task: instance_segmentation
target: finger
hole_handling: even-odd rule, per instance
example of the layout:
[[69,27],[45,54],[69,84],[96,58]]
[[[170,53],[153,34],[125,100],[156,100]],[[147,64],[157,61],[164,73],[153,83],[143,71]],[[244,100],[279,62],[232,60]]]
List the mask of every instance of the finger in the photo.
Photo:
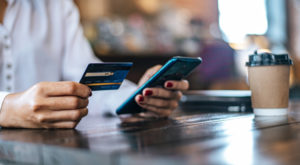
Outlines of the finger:
[[52,123],[56,122],[71,121],[80,121],[80,119],[88,114],[88,110],[87,108],[83,108],[83,109],[74,110],[56,111],[51,111],[43,112],[37,115],[36,118],[37,122],[40,123]]
[[58,122],[46,124],[41,127],[49,129],[51,128],[64,129],[73,129],[77,126],[78,122],[79,121],[68,121],[64,122]]
[[179,90],[183,91],[188,90],[189,86],[189,82],[187,80],[175,81],[170,80],[170,81],[165,82],[165,88],[175,90]]
[[[139,106],[147,110],[156,114],[160,117],[168,117],[172,112],[172,111],[176,109],[177,108],[163,108],[151,105],[145,104],[145,102],[146,98],[141,95],[137,95],[135,98],[136,101]],[[176,103],[178,104],[177,101]]]
[[169,99],[173,99],[180,100],[181,96],[182,98],[182,93],[179,91],[171,91],[166,89],[160,88],[145,88],[147,89],[143,90],[143,96],[148,96],[162,98]]
[[154,106],[159,108],[172,109],[176,109],[178,106],[178,101],[176,100],[171,100],[173,99],[169,100],[164,99],[149,97],[143,97],[143,100],[138,100],[138,104],[145,105],[149,105]]
[[89,102],[89,101],[86,97],[85,99],[80,97],[72,96],[66,96],[62,97],[50,97],[44,100],[44,103],[41,103],[42,107],[41,105],[40,109],[59,110],[69,110],[86,108],[88,106]]
[[48,96],[78,96],[83,98],[87,98],[91,95],[91,91],[90,88],[85,85],[75,82],[46,82],[42,83],[39,83],[37,86],[38,90],[44,94]]
[[141,86],[142,85],[152,77],[162,66],[161,65],[157,65],[147,70],[140,80],[138,84],[138,86]]

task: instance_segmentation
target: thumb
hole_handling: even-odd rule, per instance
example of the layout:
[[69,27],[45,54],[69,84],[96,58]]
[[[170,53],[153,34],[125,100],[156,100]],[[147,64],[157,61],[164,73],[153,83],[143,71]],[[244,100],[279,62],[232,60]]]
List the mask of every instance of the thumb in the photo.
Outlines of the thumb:
[[138,84],[138,86],[141,86],[142,85],[152,77],[162,66],[163,65],[157,65],[153,67],[152,67],[145,72],[145,73],[140,80]]

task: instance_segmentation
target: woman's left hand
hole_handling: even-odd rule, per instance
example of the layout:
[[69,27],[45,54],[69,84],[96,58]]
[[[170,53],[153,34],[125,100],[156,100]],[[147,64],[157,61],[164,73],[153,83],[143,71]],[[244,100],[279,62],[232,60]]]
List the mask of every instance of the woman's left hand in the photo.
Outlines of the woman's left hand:
[[[142,94],[135,96],[135,100],[139,106],[147,110],[146,115],[145,113],[146,116],[150,114],[150,116],[159,117],[167,117],[171,115],[174,110],[178,107],[178,103],[182,96],[182,91],[188,90],[189,86],[189,82],[187,80],[175,81],[169,80],[171,81],[166,81],[164,85],[164,88],[148,88],[144,89]],[[157,66],[150,68],[144,75],[139,84],[140,85],[144,84],[147,80],[155,74],[161,67],[162,66]]]

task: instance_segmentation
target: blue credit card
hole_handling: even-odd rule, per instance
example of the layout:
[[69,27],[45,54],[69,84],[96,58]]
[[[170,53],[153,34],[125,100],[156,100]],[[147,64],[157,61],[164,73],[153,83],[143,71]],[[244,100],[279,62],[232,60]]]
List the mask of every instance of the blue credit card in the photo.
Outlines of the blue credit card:
[[84,84],[91,88],[91,90],[95,91],[100,90],[115,90],[119,89],[119,88],[126,77],[129,71],[133,64],[129,62],[127,63],[93,63],[88,65],[80,81],[80,83]]

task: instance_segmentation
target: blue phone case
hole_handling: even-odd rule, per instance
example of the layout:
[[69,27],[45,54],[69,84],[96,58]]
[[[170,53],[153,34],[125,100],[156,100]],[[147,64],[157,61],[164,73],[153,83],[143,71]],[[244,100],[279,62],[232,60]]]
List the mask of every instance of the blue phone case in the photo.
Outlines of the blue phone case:
[[116,110],[117,115],[118,114],[131,114],[138,113],[146,111],[140,107],[136,102],[135,100],[135,96],[142,93],[145,88],[152,87],[161,87],[163,88],[165,82],[169,80],[180,80],[184,78],[190,74],[200,63],[201,65],[202,59],[199,57],[195,58],[191,57],[173,57],[154,75],[143,85],[133,94]]

